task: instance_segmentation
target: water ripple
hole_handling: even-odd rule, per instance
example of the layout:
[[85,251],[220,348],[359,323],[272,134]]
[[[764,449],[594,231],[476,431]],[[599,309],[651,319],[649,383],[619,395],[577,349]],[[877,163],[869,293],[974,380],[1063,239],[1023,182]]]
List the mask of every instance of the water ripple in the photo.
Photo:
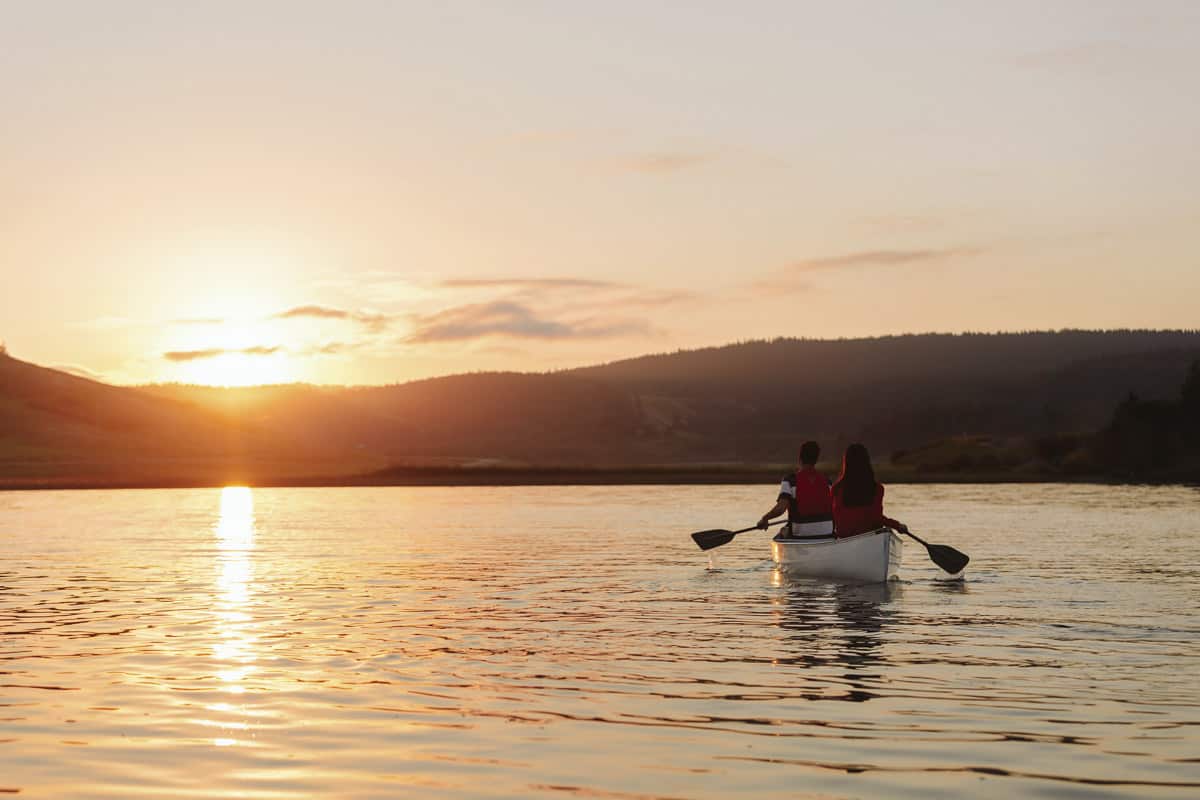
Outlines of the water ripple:
[[[694,549],[688,531],[736,521],[762,504],[763,491],[746,487],[511,488],[471,490],[472,514],[462,519],[462,489],[386,489],[25,493],[7,509],[0,558],[0,792],[96,797],[503,797],[564,794],[596,798],[771,797],[803,791],[816,796],[1113,796],[1120,793],[1188,797],[1200,786],[1199,620],[1194,597],[1200,545],[1189,533],[1198,500],[1195,490],[1097,487],[929,487],[897,487],[897,514],[974,557],[966,580],[945,581],[918,548],[908,548],[902,582],[852,587],[790,579],[773,571],[762,539],[745,538],[704,555]],[[1123,531],[1119,549],[1104,547],[1114,528]]]

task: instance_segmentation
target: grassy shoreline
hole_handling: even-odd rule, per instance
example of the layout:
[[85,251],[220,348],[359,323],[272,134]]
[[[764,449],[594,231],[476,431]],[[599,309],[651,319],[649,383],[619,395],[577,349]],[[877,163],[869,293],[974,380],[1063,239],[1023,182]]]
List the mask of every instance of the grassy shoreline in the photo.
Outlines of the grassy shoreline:
[[[393,468],[369,473],[306,476],[258,474],[227,470],[175,476],[9,476],[0,478],[0,490],[135,489],[172,488],[210,488],[232,485],[264,487],[459,486],[674,485],[768,485],[777,482],[791,467],[778,465],[713,466],[709,465],[667,465],[659,466],[584,467],[566,466],[430,466]],[[1182,479],[1175,480],[1125,479],[1108,475],[999,470],[923,471],[881,465],[876,471],[880,482],[893,484],[964,483],[998,484],[1003,483],[1188,483]],[[831,468],[825,474],[836,474]]]

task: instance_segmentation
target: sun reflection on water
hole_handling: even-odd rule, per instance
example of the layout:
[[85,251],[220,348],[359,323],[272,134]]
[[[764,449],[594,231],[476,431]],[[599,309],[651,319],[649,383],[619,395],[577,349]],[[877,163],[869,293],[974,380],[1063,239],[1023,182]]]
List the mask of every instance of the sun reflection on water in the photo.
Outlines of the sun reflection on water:
[[[216,541],[216,594],[213,611],[217,622],[212,649],[216,669],[215,674],[224,692],[237,695],[246,693],[246,683],[256,669],[258,639],[251,609],[254,593],[254,569],[255,523],[253,497],[250,488],[231,486],[222,489],[219,518],[214,530]],[[224,732],[248,730],[249,726],[243,721],[230,720],[228,716],[241,711],[227,703],[214,703],[206,707],[209,712],[224,718],[219,720],[204,720],[203,724],[222,728]],[[212,740],[218,747],[242,743],[227,736]]]

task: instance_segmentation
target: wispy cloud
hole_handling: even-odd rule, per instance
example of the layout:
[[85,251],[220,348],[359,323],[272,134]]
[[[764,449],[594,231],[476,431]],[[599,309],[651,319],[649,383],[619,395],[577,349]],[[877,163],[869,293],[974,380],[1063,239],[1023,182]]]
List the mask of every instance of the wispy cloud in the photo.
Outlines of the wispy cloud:
[[646,335],[650,330],[645,322],[634,320],[605,320],[588,319],[571,321],[557,320],[541,316],[523,304],[507,301],[458,306],[435,314],[415,317],[413,330],[403,341],[412,344],[464,341],[493,336],[545,340],[590,339],[636,334]]
[[279,346],[253,346],[233,351],[241,354],[248,355],[262,356],[271,355],[284,349]]
[[256,356],[268,356],[284,350],[281,346],[252,346],[244,348],[212,348],[196,350],[170,351],[163,353],[163,358],[173,362],[184,362],[218,357],[233,354]]
[[650,289],[630,293],[614,299],[613,305],[624,307],[632,307],[653,308],[695,301],[701,299],[702,295],[698,292],[687,290],[659,290]]
[[627,312],[635,309],[642,310],[651,310],[703,300],[703,294],[686,290],[674,290],[628,287],[623,289],[596,296],[590,296],[577,299],[571,298],[555,306],[556,312],[563,315],[607,314]]
[[333,319],[348,319],[352,317],[351,312],[345,310],[315,305],[306,305],[292,308],[274,315],[278,319],[287,319],[303,317],[309,317]]
[[373,332],[381,332],[391,320],[389,316],[384,314],[347,310],[317,305],[305,305],[294,307],[274,315],[273,319],[289,319],[308,318],[346,320],[361,323]]
[[660,174],[677,172],[698,167],[715,160],[715,156],[711,154],[692,152],[674,152],[665,151],[634,155],[624,159],[619,162],[620,167],[624,170],[648,174]]
[[301,355],[338,355],[353,350],[360,349],[365,346],[363,342],[349,342],[336,341],[320,344],[315,344],[301,351]]
[[979,248],[946,248],[944,249],[907,249],[862,251],[836,256],[805,259],[790,264],[789,271],[808,271],[877,266],[890,266],[936,262],[958,257],[972,256],[981,252]]
[[821,273],[848,270],[902,267],[919,267],[974,256],[984,252],[984,247],[956,247],[952,248],[889,249],[858,251],[835,256],[817,257],[799,260],[742,285],[743,289],[755,294],[784,292],[793,293],[818,291],[817,287],[808,276]]
[[[553,294],[560,300],[566,300],[573,309],[585,306],[593,308],[626,307],[658,307],[698,299],[699,293],[689,290],[663,289],[644,287],[615,281],[575,278],[471,278],[467,279],[447,279],[440,282],[438,287],[452,289],[494,290],[504,298],[527,304],[540,303],[545,296]],[[586,299],[578,303],[570,294],[571,290],[592,290],[583,295]]]

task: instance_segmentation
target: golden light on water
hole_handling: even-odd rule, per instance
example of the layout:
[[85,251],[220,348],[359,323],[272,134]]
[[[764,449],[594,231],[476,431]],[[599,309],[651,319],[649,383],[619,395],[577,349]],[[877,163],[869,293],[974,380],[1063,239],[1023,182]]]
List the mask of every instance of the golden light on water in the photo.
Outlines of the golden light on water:
[[223,551],[246,549],[253,546],[254,526],[254,509],[251,489],[243,486],[230,486],[222,489],[221,493],[219,517],[216,530],[219,548]]
[[[217,546],[214,615],[217,623],[212,648],[216,676],[221,683],[221,690],[230,694],[243,694],[246,690],[245,682],[254,673],[257,656],[257,639],[254,617],[251,611],[254,592],[254,565],[255,529],[253,495],[248,487],[230,486],[221,490],[219,518],[214,531]],[[229,715],[238,715],[241,710],[227,703],[217,703],[207,706],[207,710],[222,719],[200,721],[203,725],[221,728],[224,734],[249,731],[249,725],[243,720],[230,720]],[[214,745],[225,746],[241,743],[229,735],[213,739]]]

